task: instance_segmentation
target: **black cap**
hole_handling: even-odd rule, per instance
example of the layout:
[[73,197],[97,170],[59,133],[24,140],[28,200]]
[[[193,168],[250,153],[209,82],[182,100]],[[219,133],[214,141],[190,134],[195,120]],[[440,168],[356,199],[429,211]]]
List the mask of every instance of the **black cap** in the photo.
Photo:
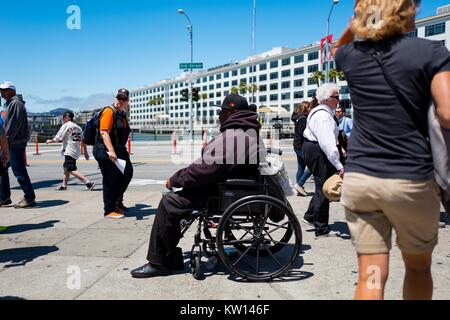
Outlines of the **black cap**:
[[66,111],[65,113],[64,111],[63,117],[66,117],[67,116],[71,118],[72,120],[74,117],[74,113],[70,111]]
[[247,99],[239,95],[233,94],[226,96],[224,100],[220,106],[216,106],[223,109],[230,110],[250,110],[248,104]]
[[116,97],[116,98],[120,99],[129,100],[129,91],[127,89],[121,88],[123,89],[119,89],[117,94]]

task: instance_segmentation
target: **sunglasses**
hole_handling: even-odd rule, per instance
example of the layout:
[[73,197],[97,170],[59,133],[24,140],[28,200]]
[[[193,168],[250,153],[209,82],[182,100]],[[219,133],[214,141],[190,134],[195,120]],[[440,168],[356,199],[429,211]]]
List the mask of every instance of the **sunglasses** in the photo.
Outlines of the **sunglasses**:
[[334,96],[330,96],[330,98],[333,98],[339,101],[340,101],[340,96],[338,95]]

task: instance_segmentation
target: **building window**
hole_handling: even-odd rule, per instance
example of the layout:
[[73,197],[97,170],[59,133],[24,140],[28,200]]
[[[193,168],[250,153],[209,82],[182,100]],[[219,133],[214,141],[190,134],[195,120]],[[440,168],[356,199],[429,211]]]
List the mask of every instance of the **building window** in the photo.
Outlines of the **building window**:
[[209,86],[209,90],[214,90],[214,85],[212,84],[210,85]]
[[207,86],[203,86],[203,91],[207,91]]
[[300,92],[294,92],[294,99],[302,99],[304,98],[304,94],[303,91],[298,91]]
[[294,80],[294,87],[302,87],[303,85],[303,80],[301,79],[297,79],[299,80]]
[[282,89],[286,89],[290,88],[290,81],[285,81],[287,82],[282,82],[281,87]]
[[308,97],[311,98],[315,96],[316,94],[316,90],[309,90],[308,93]]
[[232,82],[232,86],[237,86],[238,85],[238,81],[237,80],[233,80]]
[[281,94],[281,100],[289,100],[290,98],[290,93],[283,93],[285,94]]
[[224,78],[229,78],[230,74],[229,72],[225,72],[224,74]]
[[260,75],[259,77],[259,81],[263,82],[261,81],[267,81],[267,75]]
[[277,68],[278,66],[278,60],[274,61],[271,61],[270,64],[270,68]]
[[270,78],[271,80],[278,79],[279,74],[277,73],[279,72],[275,72],[270,74]]
[[256,81],[256,76],[252,76],[254,77],[250,77],[249,80],[250,83],[255,83]]
[[221,80],[222,76],[221,78],[221,74],[217,74],[216,76],[216,80]]
[[232,76],[237,76],[238,75],[238,71],[237,70],[233,70],[232,72]]
[[278,94],[271,94],[270,97],[270,101],[278,101]]
[[216,85],[216,89],[220,89],[222,87],[221,83],[217,83]]
[[259,65],[259,70],[262,71],[267,70],[267,63],[264,63]]
[[267,90],[267,85],[260,85],[259,87],[259,91],[262,92],[268,91]]
[[317,83],[317,81],[313,78],[308,78],[308,85],[316,85]]
[[241,70],[240,68],[240,74],[243,75],[247,73],[247,69],[246,68],[242,68]]
[[214,76],[210,76],[209,79],[209,81],[214,81]]
[[410,37],[414,37],[417,38],[418,36],[418,30],[416,27],[415,31],[406,33],[406,36]]
[[445,22],[444,22],[432,25],[430,25],[425,27],[425,36],[428,37],[445,33],[446,31],[446,27]]
[[291,70],[285,70],[283,71],[282,72],[282,76],[283,78],[290,77],[291,75]]
[[295,56],[294,59],[294,63],[303,63],[304,61],[304,55],[297,55],[299,56]]
[[312,52],[308,54],[308,59],[309,61],[316,60],[319,58],[319,52],[317,51],[313,52]]
[[265,95],[259,97],[259,102],[266,102],[267,100],[267,96]]
[[250,73],[258,71],[256,69],[256,64],[255,66],[251,66],[249,67]]
[[275,83],[270,85],[270,89],[271,91],[278,90],[278,83]]
[[313,73],[319,70],[319,65],[315,64],[317,65],[312,65],[308,66],[308,73]]
[[340,93],[341,94],[349,94],[349,90],[348,86],[343,86],[342,88],[341,86]]
[[295,68],[294,71],[294,75],[296,76],[303,75],[304,73],[304,67],[298,67],[300,68]]
[[291,64],[291,58],[289,57],[290,58],[286,58],[282,60],[282,66],[286,66]]
[[230,84],[227,80],[227,82],[224,82],[224,88],[225,88],[229,87],[229,83]]

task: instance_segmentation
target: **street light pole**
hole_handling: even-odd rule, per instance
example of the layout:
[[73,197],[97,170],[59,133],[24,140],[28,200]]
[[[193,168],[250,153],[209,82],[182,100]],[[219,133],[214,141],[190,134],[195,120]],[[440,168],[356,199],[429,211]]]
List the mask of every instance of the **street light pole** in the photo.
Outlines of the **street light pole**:
[[252,61],[253,59],[252,67],[252,86],[251,84],[252,92],[252,103],[256,103],[255,98],[255,88],[257,81],[253,81],[257,79],[253,79],[256,70],[255,69],[256,65],[255,64],[255,48],[256,28],[256,0],[253,0],[253,19],[252,38]]
[[326,65],[325,82],[328,83],[329,81],[330,61],[329,58],[329,57],[331,49],[332,43],[329,43],[330,29],[330,21],[334,6],[338,4],[339,2],[339,0],[333,0],[333,2],[330,11],[327,21],[327,41],[326,39],[327,47],[326,57],[327,61]]
[[[194,108],[193,97],[193,87],[192,78],[193,68],[189,69],[190,73],[189,77],[191,78],[189,79],[190,85],[190,102],[189,119],[190,137],[191,141],[194,141],[193,115]],[[188,30],[190,35],[190,59],[191,65],[192,65],[194,61],[193,56],[194,51],[193,50],[193,25],[189,17],[185,12],[183,9],[179,9],[177,13],[184,15],[188,21],[189,25],[187,27]]]

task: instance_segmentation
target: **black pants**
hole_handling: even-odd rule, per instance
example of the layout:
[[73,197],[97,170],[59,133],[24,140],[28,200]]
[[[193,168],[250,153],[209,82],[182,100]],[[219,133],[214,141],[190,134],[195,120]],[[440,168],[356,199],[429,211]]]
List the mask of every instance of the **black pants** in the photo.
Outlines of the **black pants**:
[[323,193],[323,186],[327,179],[336,173],[336,169],[327,158],[325,154],[321,149],[318,143],[314,143],[309,141],[305,141],[303,148],[304,155],[306,164],[313,174],[315,185],[315,192],[310,202],[309,208],[305,214],[304,218],[309,221],[314,221],[316,236],[323,235],[330,232],[329,221],[329,209],[330,203]]
[[105,215],[115,211],[117,204],[121,203],[124,195],[133,176],[133,168],[127,151],[125,148],[121,148],[115,151],[118,158],[126,161],[126,166],[124,175],[107,156],[101,155],[96,157],[103,177],[103,191],[104,211]]
[[158,210],[152,227],[148,252],[147,259],[151,264],[170,267],[176,253],[176,249],[181,237],[181,228],[180,223],[183,218],[189,219],[190,215],[194,208],[204,208],[207,200],[191,200],[178,194],[172,194],[164,195],[159,204]]

